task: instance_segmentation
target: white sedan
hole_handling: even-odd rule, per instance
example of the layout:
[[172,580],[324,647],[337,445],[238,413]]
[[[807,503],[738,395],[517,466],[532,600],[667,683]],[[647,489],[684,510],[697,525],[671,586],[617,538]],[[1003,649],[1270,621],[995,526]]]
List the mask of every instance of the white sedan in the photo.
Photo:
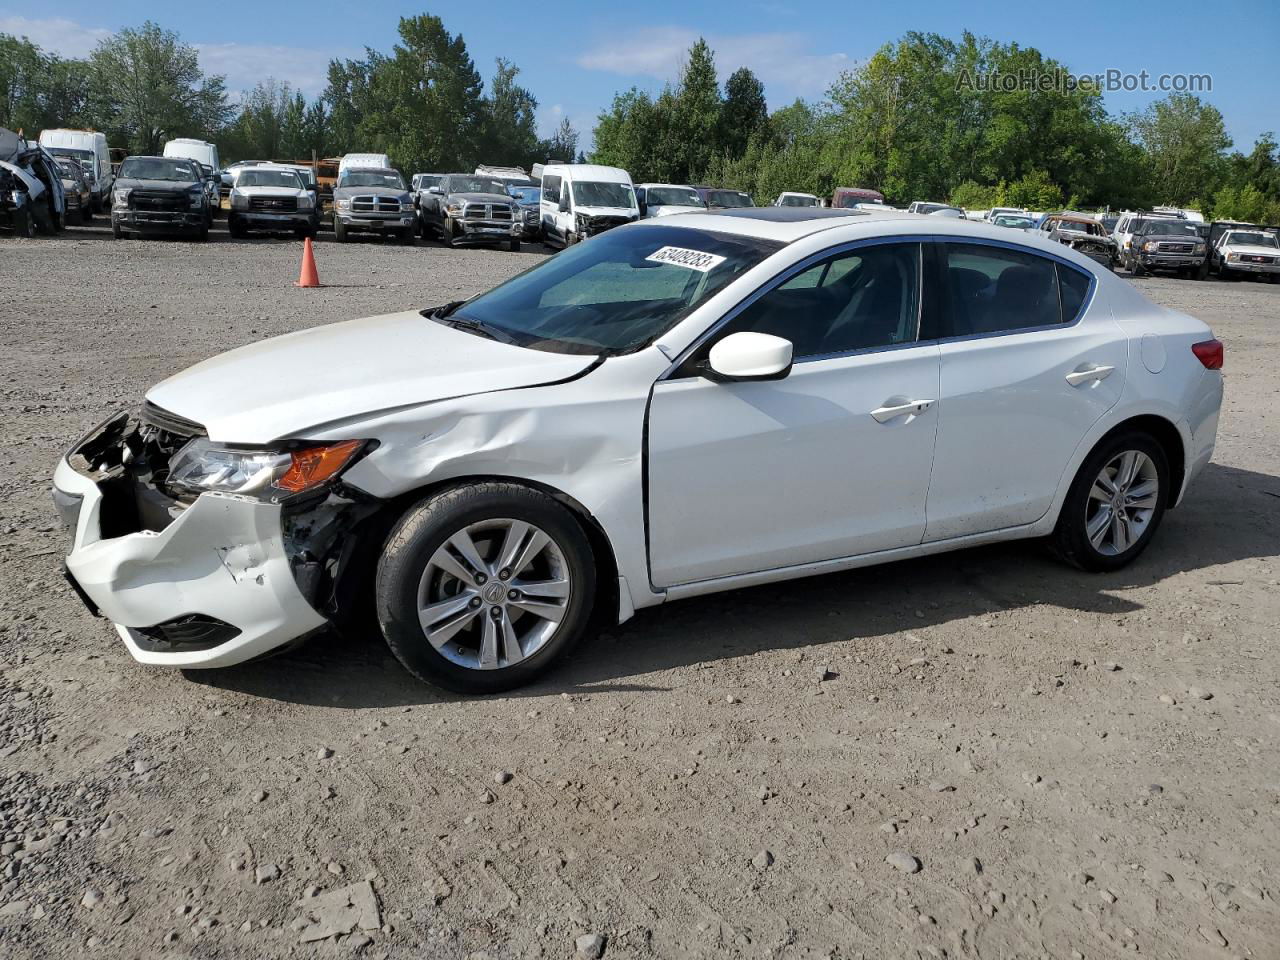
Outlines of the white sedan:
[[753,208],[628,225],[595,237],[468,301],[315,328],[247,346],[199,364],[151,388],[141,409],[119,412],[76,444],[56,467],[53,496],[73,535],[67,571],[88,605],[109,619],[138,661],[189,668],[226,666],[276,651],[327,625],[350,626],[368,608],[398,659],[419,678],[457,691],[494,692],[533,680],[594,627],[667,601],[1003,540],[1044,537],[1064,559],[1088,571],[1112,571],[1138,556],[1212,454],[1223,388],[1223,348],[1203,322],[1153,304],[1130,284],[1064,246],[989,225],[887,212]]

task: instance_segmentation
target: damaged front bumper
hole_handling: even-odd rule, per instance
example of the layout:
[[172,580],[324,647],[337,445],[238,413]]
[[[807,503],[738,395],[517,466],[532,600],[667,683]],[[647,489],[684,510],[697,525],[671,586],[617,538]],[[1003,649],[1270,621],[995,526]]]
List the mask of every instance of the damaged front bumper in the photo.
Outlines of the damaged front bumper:
[[56,508],[73,535],[66,570],[91,609],[111,621],[134,658],[143,663],[187,668],[228,666],[263,656],[328,624],[339,566],[349,552],[347,536],[356,520],[377,509],[326,491],[303,506],[264,502],[247,497],[206,492],[185,503],[168,497],[145,460],[150,447],[138,445],[139,431],[156,431],[130,417],[110,435],[110,443],[129,445],[144,452],[106,469],[88,467],[88,459],[76,453],[92,446],[103,431],[94,433],[58,463],[52,487]]

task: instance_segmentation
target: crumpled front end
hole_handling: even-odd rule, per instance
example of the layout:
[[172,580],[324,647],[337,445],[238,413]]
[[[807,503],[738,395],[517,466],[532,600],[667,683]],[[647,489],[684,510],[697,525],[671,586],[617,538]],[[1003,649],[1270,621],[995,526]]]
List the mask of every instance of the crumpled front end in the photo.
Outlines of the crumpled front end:
[[291,508],[246,497],[213,493],[185,496],[167,487],[168,460],[199,431],[199,426],[168,415],[120,413],[86,437],[59,462],[53,484],[54,503],[73,536],[66,571],[89,608],[111,620],[133,657],[143,663],[183,667],[222,667],[267,654],[323,626],[327,620],[305,597],[293,570],[296,554],[284,536],[284,513]]

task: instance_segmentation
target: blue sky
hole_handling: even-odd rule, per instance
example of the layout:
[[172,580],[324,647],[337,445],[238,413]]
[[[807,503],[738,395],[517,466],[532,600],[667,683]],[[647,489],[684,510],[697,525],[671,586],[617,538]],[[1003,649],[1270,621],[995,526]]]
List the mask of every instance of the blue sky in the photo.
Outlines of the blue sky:
[[[506,56],[522,68],[522,80],[540,100],[540,124],[547,132],[566,114],[585,136],[614,93],[634,85],[657,91],[675,75],[682,53],[701,34],[714,46],[722,79],[738,66],[749,65],[763,80],[772,110],[800,97],[819,99],[831,81],[910,29],[958,37],[962,30],[1037,47],[1081,75],[1114,68],[1129,72],[1211,74],[1214,88],[1205,97],[1222,111],[1237,148],[1248,150],[1261,132],[1280,128],[1275,98],[1280,91],[1275,55],[1280,49],[1280,3],[1266,0],[1230,10],[1204,0],[1163,0],[1155,6],[1086,0],[960,4],[945,0],[875,3],[858,0],[704,0],[700,3],[653,0],[640,5],[610,5],[597,2],[517,3],[500,0],[427,6],[392,1],[268,3],[225,0],[167,5],[161,14],[154,2],[61,0],[57,5],[0,2],[0,32],[16,33],[66,55],[84,55],[100,37],[151,17],[199,48],[206,71],[226,74],[229,89],[235,93],[270,75],[287,81],[313,95],[321,90],[329,58],[361,56],[365,46],[386,51],[395,43],[398,17],[425,11],[441,15],[449,31],[462,34],[482,76],[489,77],[495,56]],[[1136,110],[1162,94],[1117,92],[1105,96],[1111,112]]]

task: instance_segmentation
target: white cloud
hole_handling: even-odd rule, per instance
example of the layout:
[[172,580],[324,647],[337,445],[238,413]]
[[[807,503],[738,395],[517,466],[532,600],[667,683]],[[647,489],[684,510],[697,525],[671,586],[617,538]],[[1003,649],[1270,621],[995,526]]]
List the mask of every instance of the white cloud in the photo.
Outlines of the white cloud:
[[226,75],[226,88],[234,96],[269,77],[286,82],[310,97],[316,97],[327,85],[327,70],[329,60],[360,57],[360,51],[324,51],[295,47],[230,43],[218,44],[194,43],[199,52],[201,67],[206,73]]
[[47,51],[55,52],[65,57],[85,57],[99,41],[111,35],[112,31],[102,28],[90,28],[65,18],[32,19],[20,16],[0,16],[0,32],[26,38]]
[[[331,58],[362,57],[360,50],[338,50],[324,51],[297,47],[230,43],[210,44],[188,40],[199,52],[201,67],[206,74],[225,74],[227,88],[234,98],[243,90],[251,89],[258,81],[271,77],[287,83],[311,97],[318,95],[327,84],[327,67]],[[0,32],[26,37],[44,49],[68,57],[86,57],[99,41],[112,35],[113,30],[85,26],[66,18],[38,19],[0,15]]]
[[[769,32],[743,34],[705,35],[714,52],[718,71],[722,80],[739,67],[748,66],[765,85],[771,103],[779,106],[797,96],[813,96],[822,94],[839,73],[855,66],[855,61],[844,53],[819,54],[811,51],[809,39],[800,33]],[[675,80],[688,50],[698,38],[699,32],[681,27],[668,26],[642,29],[627,34],[625,41],[604,41],[596,44],[592,51],[578,58],[577,62],[582,68],[630,76],[645,76],[660,80]]]

